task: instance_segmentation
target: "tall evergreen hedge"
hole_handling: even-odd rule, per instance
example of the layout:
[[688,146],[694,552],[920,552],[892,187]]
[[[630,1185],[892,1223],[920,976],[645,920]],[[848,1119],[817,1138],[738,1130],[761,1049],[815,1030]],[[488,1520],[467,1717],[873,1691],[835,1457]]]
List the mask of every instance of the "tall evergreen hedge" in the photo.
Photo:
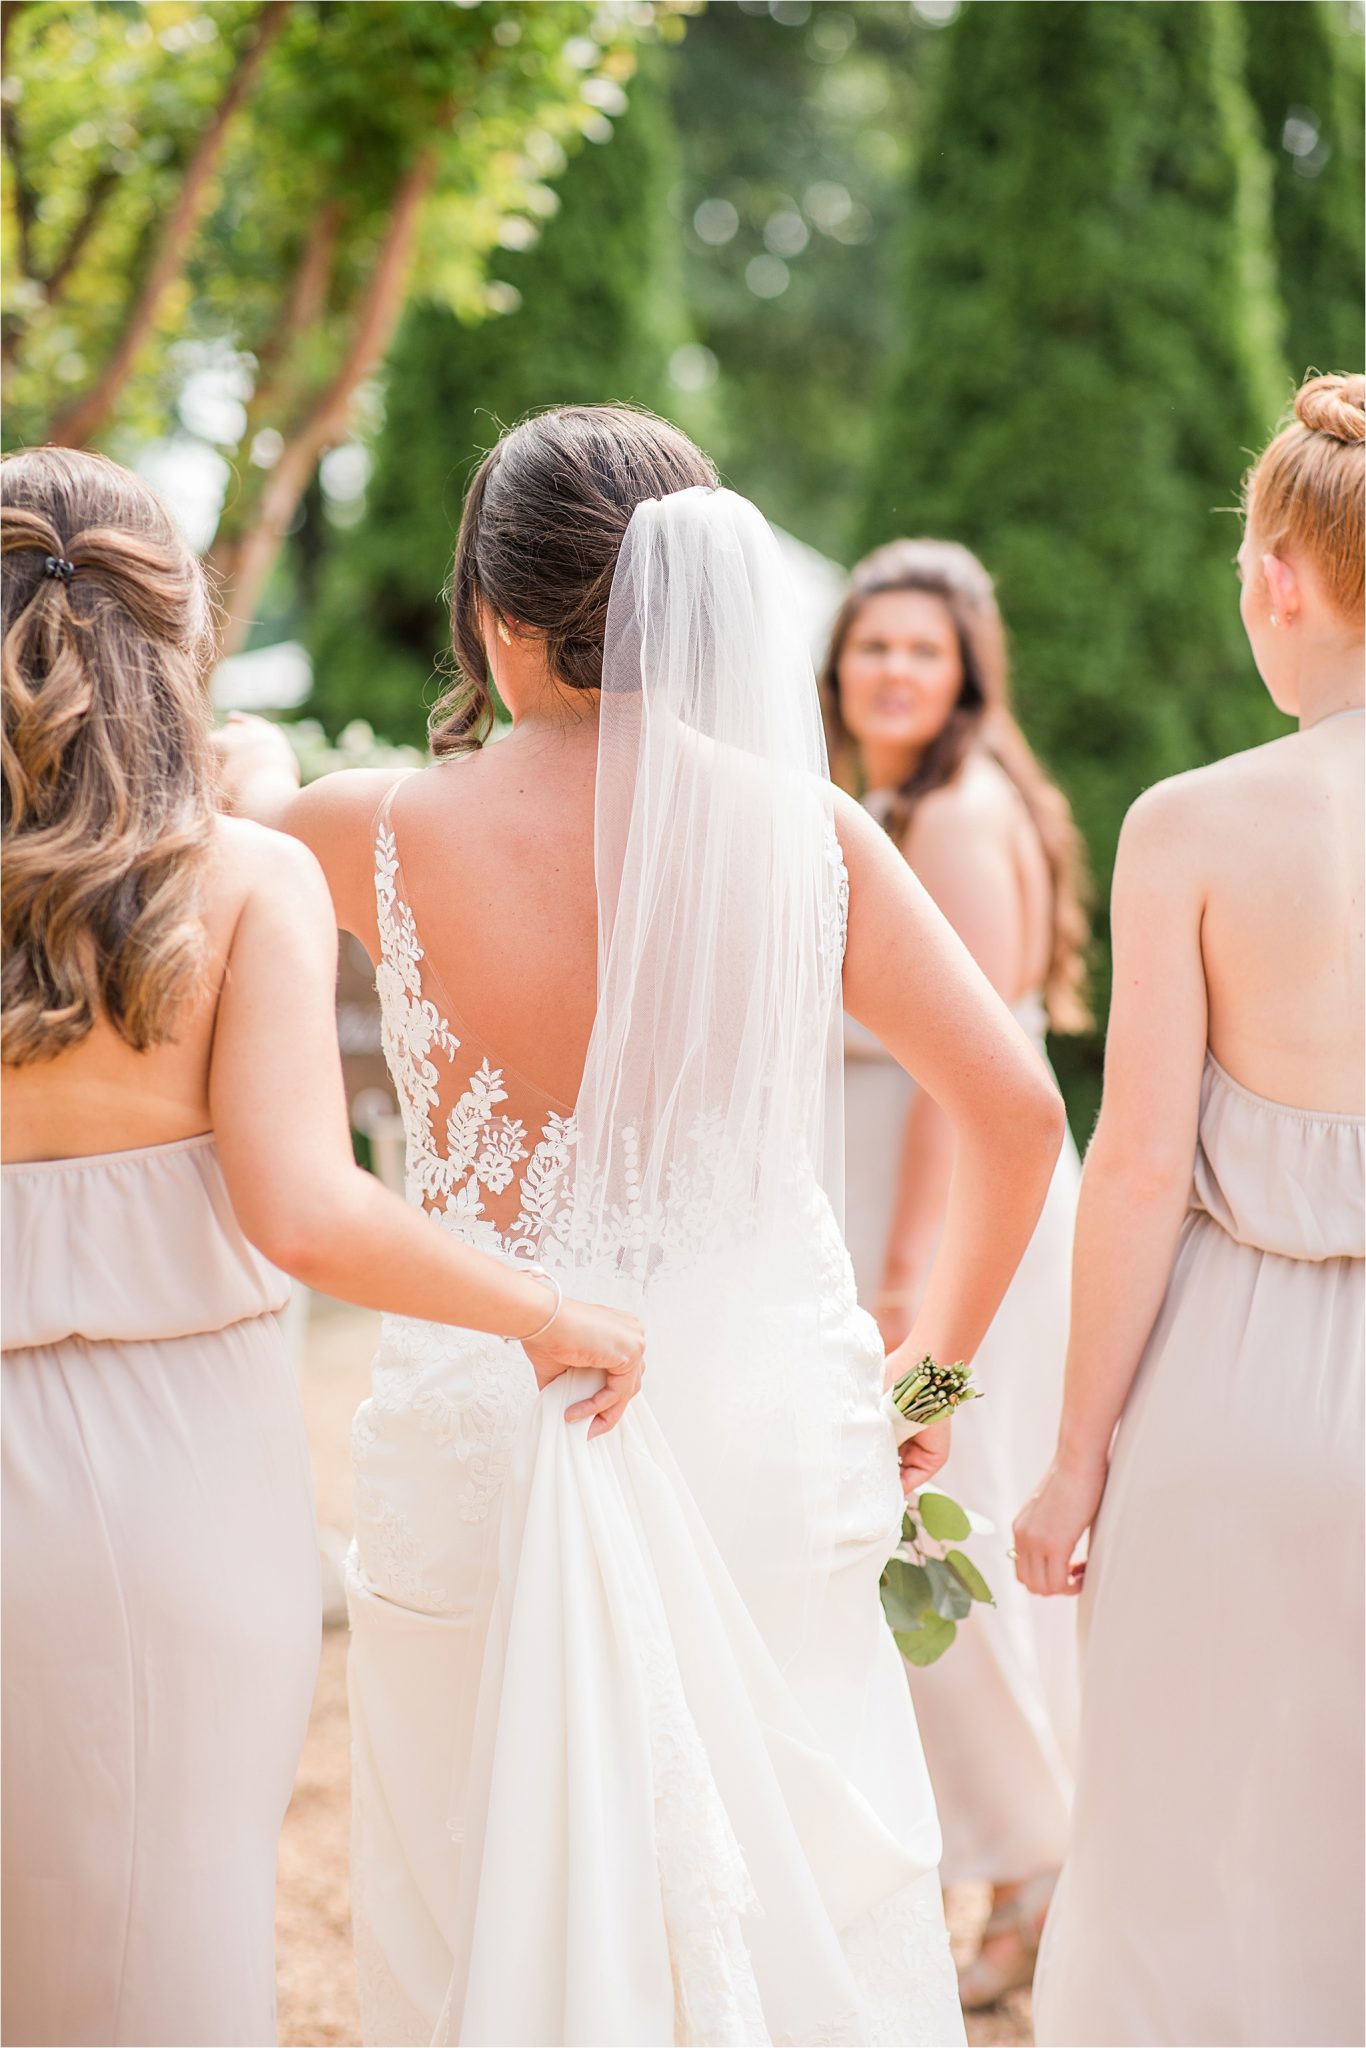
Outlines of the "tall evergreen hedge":
[[1328,372],[1360,371],[1366,359],[1362,309],[1366,285],[1363,261],[1363,49],[1359,23],[1345,0],[1253,0],[1242,8],[1247,33],[1247,78],[1273,169],[1273,218],[1281,294],[1286,308],[1286,351],[1296,380],[1311,368]]
[[[1233,564],[1238,474],[1275,419],[1287,393],[1273,275],[1268,168],[1243,80],[1242,10],[1221,4],[1066,5],[1050,0],[1002,0],[968,6],[939,44],[940,71],[920,145],[906,252],[903,341],[892,375],[862,538],[867,547],[898,534],[948,534],[977,549],[996,576],[1012,641],[1017,699],[1026,732],[1069,793],[1090,847],[1103,902],[1120,822],[1130,800],[1151,781],[1283,729],[1258,683],[1240,627]],[[1075,1124],[1085,1127],[1098,1096],[1099,1043],[1060,1049]],[[1097,976],[1103,1016],[1109,978],[1102,921]]]
[[386,371],[383,425],[374,439],[364,518],[354,529],[334,534],[327,548],[317,601],[306,629],[316,679],[306,710],[332,732],[360,716],[391,740],[422,741],[449,650],[449,622],[441,593],[450,568],[463,493],[472,469],[502,428],[530,409],[556,403],[631,400],[664,411],[669,405],[668,358],[686,334],[666,200],[676,170],[666,103],[652,69],[638,74],[610,142],[584,145],[560,179],[561,206],[532,250],[507,254],[498,272],[521,296],[520,308],[472,327],[430,303],[412,309],[397,339]]

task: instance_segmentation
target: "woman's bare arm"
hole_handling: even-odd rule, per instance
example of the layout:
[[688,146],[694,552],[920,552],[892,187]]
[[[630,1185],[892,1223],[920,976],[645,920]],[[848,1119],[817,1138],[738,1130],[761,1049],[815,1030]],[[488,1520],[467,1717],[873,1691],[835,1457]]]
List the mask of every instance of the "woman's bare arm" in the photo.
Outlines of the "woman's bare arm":
[[[353,1159],[336,1034],[334,1001],[337,943],[329,892],[314,856],[287,837],[233,821],[230,857],[248,882],[232,940],[215,1029],[209,1088],[213,1126],[230,1197],[244,1232],[268,1258],[307,1284],[357,1304],[508,1336],[537,1329],[553,1302],[545,1283],[454,1238],[358,1167]],[[633,1316],[568,1302],[544,1341],[528,1349],[542,1385],[573,1364],[614,1374],[600,1395],[577,1410],[609,1426],[637,1385],[642,1347],[639,1324]]]
[[1201,955],[1203,880],[1185,778],[1153,788],[1131,808],[1120,839],[1112,895],[1113,992],[1107,1035],[1103,1103],[1084,1167],[1074,1243],[1072,1307],[1063,1412],[1055,1461],[1015,1524],[1018,1576],[1039,1593],[1076,1592],[1084,1575],[1071,1556],[1100,1504],[1111,1439],[1164,1295],[1190,1190],[1207,1032],[1206,988]]
[[[1008,999],[1018,978],[1021,941],[1021,905],[1014,865],[994,808],[965,800],[956,785],[927,796],[916,811],[904,853],[915,873],[1000,995]],[[890,1349],[904,1339],[921,1298],[941,1232],[951,1183],[955,1148],[953,1125],[929,1092],[917,1088],[906,1115],[879,1299],[873,1308]]]
[[910,1334],[888,1367],[892,1374],[926,1351],[941,1361],[972,1358],[996,1311],[1040,1214],[1065,1128],[1063,1105],[1051,1077],[997,993],[885,833],[852,800],[836,793],[836,819],[852,886],[844,984],[845,1004],[938,1103],[954,1128],[956,1151],[940,1244]]

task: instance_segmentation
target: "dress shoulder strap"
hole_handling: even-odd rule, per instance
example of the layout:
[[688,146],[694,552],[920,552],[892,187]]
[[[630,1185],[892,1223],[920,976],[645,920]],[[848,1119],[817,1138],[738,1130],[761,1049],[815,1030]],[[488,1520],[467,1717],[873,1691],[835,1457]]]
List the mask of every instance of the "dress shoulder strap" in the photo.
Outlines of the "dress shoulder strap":
[[404,769],[390,782],[372,816],[370,835],[372,846],[377,845],[381,826],[392,831],[391,816],[393,801],[400,786],[414,774],[421,772],[417,769]]
[[411,911],[407,903],[392,815],[393,802],[399,788],[415,770],[407,770],[390,783],[373,815],[371,829],[377,926],[382,957],[392,965],[397,952],[402,951],[414,971],[421,955]]

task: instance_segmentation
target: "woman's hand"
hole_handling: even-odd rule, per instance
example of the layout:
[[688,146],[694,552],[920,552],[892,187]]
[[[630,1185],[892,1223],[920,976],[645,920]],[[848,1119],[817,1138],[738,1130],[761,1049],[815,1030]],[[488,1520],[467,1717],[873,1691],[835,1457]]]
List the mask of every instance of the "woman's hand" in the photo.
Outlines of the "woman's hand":
[[1075,1550],[1094,1520],[1103,1493],[1107,1469],[1105,1459],[1083,1464],[1065,1462],[1056,1456],[1044,1478],[1013,1523],[1016,1578],[1030,1591],[1041,1595],[1078,1594],[1084,1582],[1085,1562],[1073,1562]]
[[911,1496],[941,1469],[949,1457],[952,1423],[947,1420],[926,1427],[902,1444],[898,1452],[903,1495]]
[[605,1433],[619,1422],[630,1400],[639,1391],[644,1369],[644,1331],[637,1317],[627,1312],[566,1298],[546,1333],[523,1344],[541,1389],[567,1370],[600,1371],[608,1376],[596,1394],[571,1405],[566,1411],[566,1422],[590,1418],[589,1438]]
[[224,809],[238,815],[257,816],[260,807],[255,798],[265,791],[273,798],[287,797],[299,787],[300,771],[294,751],[280,727],[256,715],[232,712],[224,725],[213,732],[212,741],[218,762],[220,790]]

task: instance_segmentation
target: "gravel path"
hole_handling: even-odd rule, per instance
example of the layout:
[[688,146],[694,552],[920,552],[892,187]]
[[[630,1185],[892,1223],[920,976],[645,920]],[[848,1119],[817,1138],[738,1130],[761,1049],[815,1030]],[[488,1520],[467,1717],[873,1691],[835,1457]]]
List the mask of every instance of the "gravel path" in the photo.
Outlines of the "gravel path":
[[[349,1820],[349,1748],[345,1678],[346,1631],[335,1627],[325,1632],[319,1681],[306,1745],[281,1843],[277,1919],[280,2042],[288,2048],[313,2048],[313,2044],[360,2043],[349,1935],[348,1842]],[[301,1375],[301,1390],[312,1450],[320,1522],[344,1535],[350,1525],[349,1434],[351,1417],[368,1390],[368,1369],[378,1318],[317,1299],[312,1305]],[[1028,1993],[1020,1993],[999,2010],[969,2018],[968,2040],[985,2048],[1027,2048],[1031,2040]],[[968,1953],[987,1906],[984,1887],[963,1886],[948,1894],[948,1915],[956,1953]]]

